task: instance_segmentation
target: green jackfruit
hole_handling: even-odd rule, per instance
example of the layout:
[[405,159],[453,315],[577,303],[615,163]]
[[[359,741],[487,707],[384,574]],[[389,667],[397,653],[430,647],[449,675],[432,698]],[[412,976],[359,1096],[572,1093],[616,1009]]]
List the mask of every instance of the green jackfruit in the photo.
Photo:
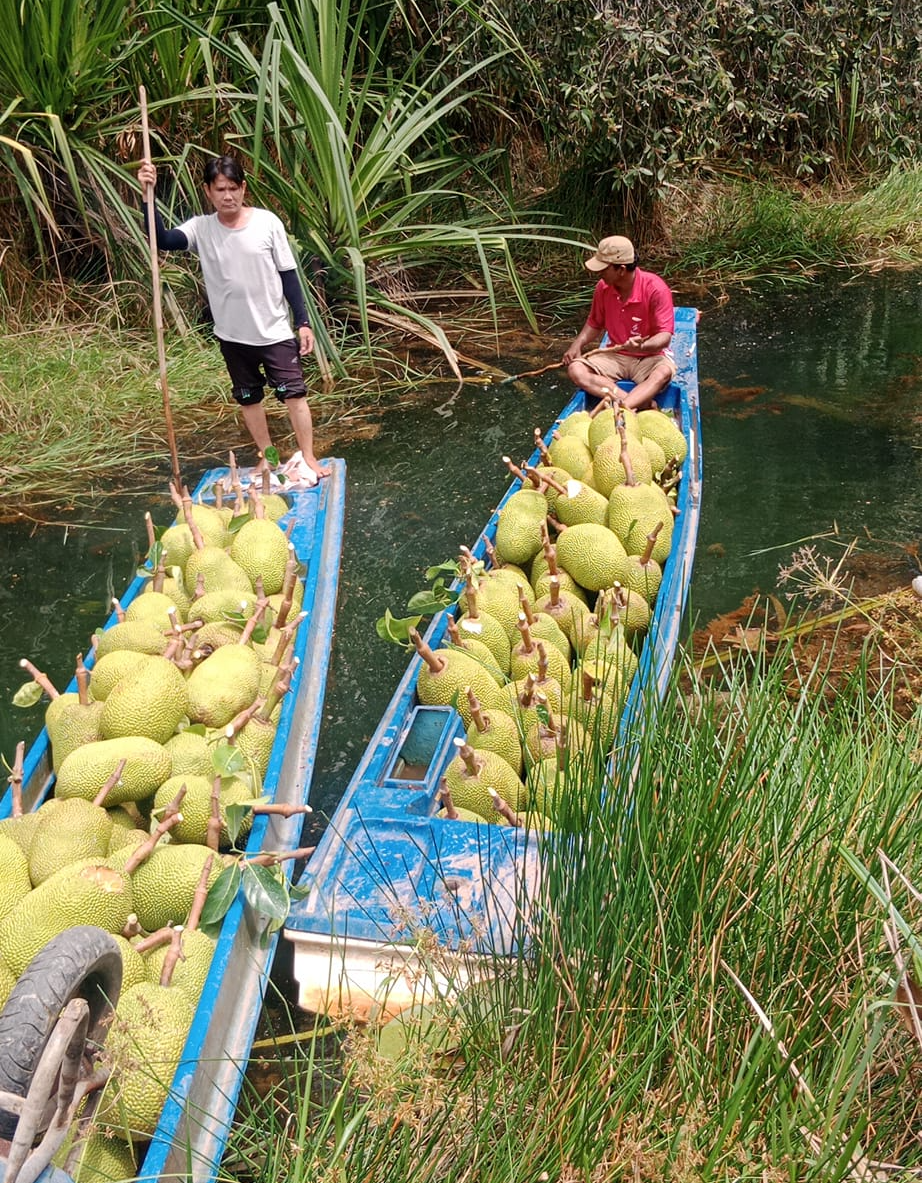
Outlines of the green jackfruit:
[[211,728],[225,727],[241,710],[253,703],[259,690],[261,667],[259,657],[252,649],[239,645],[224,645],[217,649],[192,671],[187,682],[189,718],[195,723],[202,723]]
[[176,665],[166,657],[150,656],[122,678],[110,692],[105,701],[101,721],[102,738],[113,739],[129,736],[145,736],[162,744],[174,733],[178,724],[186,715],[188,704],[186,679]]
[[127,761],[118,782],[109,792],[104,803],[108,807],[128,801],[140,801],[152,795],[160,784],[171,775],[172,765],[170,756],[163,746],[150,738],[137,736],[95,741],[77,749],[67,757],[59,770],[55,792],[59,798],[80,797],[92,802],[122,760]]

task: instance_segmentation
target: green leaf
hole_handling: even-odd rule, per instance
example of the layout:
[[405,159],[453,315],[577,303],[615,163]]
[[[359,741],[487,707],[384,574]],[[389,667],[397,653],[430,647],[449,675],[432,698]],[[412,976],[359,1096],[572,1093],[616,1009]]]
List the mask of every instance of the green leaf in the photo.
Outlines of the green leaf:
[[14,694],[12,700],[12,705],[25,709],[32,707],[41,699],[43,692],[42,688],[36,681],[29,681],[21,686]]
[[436,585],[433,589],[420,591],[414,594],[410,599],[407,606],[410,611],[418,613],[422,616],[431,615],[453,604],[457,598],[455,594],[442,586]]
[[235,846],[245,819],[251,814],[254,802],[248,803],[231,803],[226,806],[225,811],[226,826],[231,845]]
[[460,575],[460,566],[457,561],[453,560],[443,562],[435,566],[428,568],[425,574],[426,581],[431,582],[441,575],[447,575],[454,579]]
[[384,616],[376,621],[376,631],[380,638],[408,649],[412,648],[409,639],[409,629],[417,627],[422,617],[418,616],[400,619],[394,617],[387,608]]
[[213,751],[213,761],[216,772],[223,777],[234,776],[245,768],[245,759],[242,753],[235,746],[221,741]]
[[280,455],[278,450],[275,446],[271,445],[264,450],[264,457],[268,464],[273,468],[279,467],[280,462]]
[[287,885],[278,867],[270,868],[247,863],[243,870],[243,889],[246,900],[256,913],[270,922],[277,921],[279,926],[287,918],[290,906],[290,899]]
[[219,927],[237,895],[242,879],[239,864],[235,863],[223,869],[208,892],[199,925],[210,935],[214,935],[214,930]]

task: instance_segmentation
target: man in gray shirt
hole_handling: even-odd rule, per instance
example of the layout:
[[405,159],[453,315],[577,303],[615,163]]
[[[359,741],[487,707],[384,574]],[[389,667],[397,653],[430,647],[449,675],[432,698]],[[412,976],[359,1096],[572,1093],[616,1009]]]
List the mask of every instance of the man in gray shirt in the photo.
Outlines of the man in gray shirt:
[[[232,392],[260,456],[257,472],[267,467],[265,452],[272,444],[262,399],[268,384],[286,407],[300,450],[286,467],[286,476],[295,483],[310,484],[329,473],[314,456],[312,420],[299,359],[314,349],[314,337],[308,321],[301,286],[283,223],[272,212],[245,204],[246,184],[242,168],[234,157],[222,156],[207,160],[203,174],[204,192],[215,213],[192,217],[174,229],[167,229],[155,211],[157,246],[163,250],[190,250],[198,255],[217,337],[232,383]],[[150,161],[141,162],[138,175],[143,190],[156,183],[156,169]],[[294,337],[289,317],[289,306],[297,329]]]

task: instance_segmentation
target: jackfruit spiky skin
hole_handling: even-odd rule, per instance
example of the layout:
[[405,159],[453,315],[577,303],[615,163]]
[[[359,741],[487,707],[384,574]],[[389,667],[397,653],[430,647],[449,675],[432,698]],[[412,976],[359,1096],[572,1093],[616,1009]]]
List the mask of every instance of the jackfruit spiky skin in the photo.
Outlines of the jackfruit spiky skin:
[[126,991],[135,985],[150,980],[145,957],[121,934],[115,934],[114,938],[119,947],[122,957],[122,992]]
[[650,461],[652,471],[655,477],[662,472],[666,466],[667,458],[664,451],[658,442],[649,437],[642,437],[641,442],[648,454]]
[[[170,569],[175,573],[164,577],[161,594],[165,595],[176,605],[180,618],[184,621],[188,619],[188,611],[192,601],[191,596],[185,587],[182,575],[182,565],[175,565]],[[144,589],[143,595],[153,594],[153,583],[149,580]]]
[[206,546],[225,547],[228,542],[225,514],[215,506],[197,502],[191,506],[191,515],[202,536]]
[[191,672],[187,682],[188,715],[193,722],[216,728],[224,727],[243,709],[253,702],[259,690],[261,667],[259,657],[251,648],[239,645],[225,645],[217,649]]
[[[295,581],[292,593],[292,606],[289,614],[289,618],[297,614],[303,602],[304,584],[300,578]],[[281,592],[268,597],[271,610],[275,616],[277,616],[282,604],[284,597]]]
[[434,675],[425,662],[421,663],[417,684],[417,692],[420,702],[426,705],[449,705],[456,698],[456,707],[468,727],[471,722],[470,707],[465,688],[470,687],[483,706],[487,709],[498,705],[501,691],[489,673],[481,667],[477,661],[458,650],[439,650],[439,655],[445,659],[445,667]]
[[472,810],[491,823],[502,819],[493,806],[489,791],[490,787],[516,811],[524,807],[527,797],[526,788],[508,762],[495,752],[480,750],[476,755],[478,770],[476,776],[471,776],[460,756],[455,756],[446,768],[445,779],[456,807]]
[[127,620],[115,624],[109,628],[97,633],[96,654],[97,660],[109,653],[119,649],[128,649],[153,655],[163,655],[168,643],[162,629],[150,620]]
[[513,769],[517,775],[521,774],[523,762],[519,727],[515,719],[504,711],[499,709],[493,709],[485,713],[486,728],[480,731],[473,722],[467,729],[466,742],[477,751],[491,751],[501,756]]
[[588,411],[583,410],[574,412],[561,422],[557,429],[559,436],[574,436],[588,446],[590,428],[592,419]]
[[[184,570],[184,582],[190,588],[195,588],[199,573],[203,576],[205,593],[229,588],[252,594],[253,588],[252,583],[248,576],[226,551],[216,546],[206,546],[190,554]],[[190,620],[195,618],[194,601],[190,613]]]
[[[590,610],[586,602],[586,593],[579,589],[578,593],[571,589],[562,591],[556,605],[549,594],[536,601],[536,611],[548,615],[558,626],[567,639],[572,649],[576,649],[576,640],[581,631],[581,622],[590,615]],[[568,579],[576,585],[569,575]]]
[[[621,453],[621,442],[620,435],[616,435],[603,442],[596,451],[592,461],[593,486],[605,497],[610,497],[612,490],[618,485],[626,483],[627,475],[620,459]],[[639,440],[628,437],[627,446],[628,454],[636,481],[648,484],[652,481],[652,469],[648,454]]]
[[271,493],[267,494],[263,494],[261,498],[263,508],[266,518],[274,522],[280,521],[290,510],[291,506],[286,498],[280,494],[276,493]]
[[664,563],[670,553],[673,533],[673,515],[666,495],[658,485],[642,485],[620,485],[613,489],[608,502],[607,524],[612,531],[617,534],[628,554],[641,555],[646,548],[648,535],[660,524],[652,554],[657,563]]
[[90,681],[90,690],[93,697],[101,702],[105,700],[117,683],[143,663],[149,655],[133,650],[115,650],[98,659],[91,672]]
[[668,461],[674,458],[681,464],[687,456],[687,442],[683,433],[673,418],[658,410],[650,409],[638,413],[638,425],[643,436],[653,439],[660,445]]
[[540,710],[548,709],[555,713],[559,713],[563,702],[563,692],[559,682],[549,677],[542,685],[541,690],[547,700],[547,707],[540,707],[536,704],[526,708],[522,706],[520,699],[525,687],[524,679],[508,683],[501,691],[502,698],[501,709],[510,715],[516,723],[522,738],[538,716]]
[[77,693],[66,693],[53,700],[46,711],[45,723],[51,743],[53,765],[57,770],[71,752],[83,745],[101,738],[102,703],[93,701],[85,705],[81,704]]
[[132,873],[132,890],[135,912],[143,929],[149,933],[165,926],[185,923],[194,900],[195,890],[205,864],[210,857],[214,858],[209,879],[209,888],[223,869],[222,859],[207,847],[198,844],[173,843],[157,846],[149,857]]
[[552,645],[559,650],[565,661],[569,664],[572,655],[570,642],[558,623],[546,612],[539,611],[534,613],[534,618],[529,626],[531,634],[534,640],[541,640],[547,645]]
[[649,628],[651,614],[646,599],[639,593],[625,590],[626,603],[620,610],[619,619],[628,641],[633,642],[636,637],[643,637]]
[[556,517],[567,526],[587,522],[605,524],[608,511],[608,501],[598,492],[582,482],[570,481],[566,487],[566,492],[558,495],[556,503]]
[[186,729],[171,736],[164,746],[172,758],[172,775],[195,775],[211,778],[214,774],[213,749],[204,735]]
[[270,720],[268,722],[258,718],[251,718],[236,735],[236,747],[255,768],[261,781],[267,771],[277,731],[277,725]]
[[178,1065],[193,1017],[194,1008],[182,990],[145,981],[122,993],[105,1046],[106,1056],[112,1064],[112,1072],[97,1114],[98,1122],[120,1132],[129,1129],[133,1134],[148,1137],[153,1134]]
[[[215,621],[215,622],[206,623],[196,632],[195,639],[196,651],[212,650],[229,645],[237,645],[241,636],[241,629],[228,623]],[[193,605],[190,619],[195,619],[195,609]]]
[[547,515],[547,500],[536,490],[520,489],[510,497],[498,513],[495,544],[497,551],[504,561],[519,565],[527,564],[542,547],[541,527]]
[[[182,959],[176,963],[170,981],[172,987],[182,990],[192,1005],[197,1006],[210,967],[216,942],[200,930],[183,930],[181,937]],[[145,959],[148,980],[159,984],[161,974],[169,949],[169,944],[153,949]]]
[[652,559],[646,564],[641,564],[639,555],[628,555],[628,567],[625,578],[624,585],[627,589],[640,595],[651,605],[655,600],[662,582],[662,569],[658,563]]
[[484,644],[491,651],[498,666],[504,673],[508,671],[511,643],[509,635],[505,627],[489,613],[479,611],[476,619],[464,614],[458,617],[457,622],[462,639],[474,638]]
[[[536,471],[540,476],[552,478],[557,484],[565,485],[567,481],[574,478],[570,472],[559,466],[542,464],[536,467]],[[547,502],[549,512],[556,518],[557,490],[548,485],[543,485],[542,489]]]
[[167,527],[160,539],[165,567],[174,566],[184,569],[189,558],[195,549],[195,544],[190,530],[184,521]]
[[66,1143],[52,1161],[57,1166],[64,1168],[74,1183],[114,1183],[135,1178],[137,1171],[137,1163],[131,1146],[120,1138],[97,1131],[75,1144]]
[[584,670],[594,678],[595,684],[588,698],[581,691],[577,700],[577,711],[587,735],[598,750],[607,753],[613,740],[627,697],[633,675],[632,663],[626,658],[621,660],[602,657],[595,661],[591,656],[580,660],[575,676],[577,683],[581,684]]
[[39,885],[63,867],[80,860],[91,859],[104,860],[108,853],[113,823],[106,810],[80,797],[61,801],[53,812],[44,812],[36,826],[29,854],[29,876],[34,887]]
[[145,619],[150,620],[162,629],[170,628],[173,622],[183,622],[185,618],[172,598],[161,592],[148,591],[147,593],[136,596],[125,611],[125,618],[129,621]]
[[131,853],[146,841],[149,835],[146,831],[138,828],[128,829],[120,825],[113,825],[106,853],[106,861],[118,869],[124,865]]
[[26,854],[14,840],[6,834],[0,833],[0,921],[31,890],[32,884]]
[[552,463],[556,467],[562,468],[573,478],[594,483],[592,470],[593,458],[587,443],[575,436],[565,434],[553,439],[548,447]]
[[210,623],[236,617],[249,618],[255,609],[256,603],[255,593],[248,593],[232,589],[219,589],[219,590],[207,592],[195,601],[195,617],[206,623]]
[[119,805],[127,801],[141,801],[155,792],[157,787],[171,774],[172,766],[169,754],[162,745],[149,738],[132,736],[93,742],[78,748],[67,757],[59,769],[55,791],[58,798],[81,797],[92,802],[113,773],[121,760],[127,760],[119,781],[110,791],[103,803],[107,806]]
[[[517,586],[508,580],[481,580],[476,590],[476,600],[478,612],[486,612],[503,626],[512,643],[518,640],[517,619],[521,610]],[[468,610],[468,598],[465,591],[459,599],[459,605],[463,612]],[[529,584],[528,591],[530,601],[534,598]]]
[[[560,592],[569,595],[571,594],[587,605],[586,593],[566,571],[558,568],[557,574]],[[540,601],[549,596],[552,577],[549,570],[546,566],[542,571],[536,573],[533,578],[533,587],[535,594],[535,608],[539,606]]]
[[[184,784],[187,791],[180,807],[182,818],[170,831],[172,842],[205,844],[208,836],[208,826],[211,816],[211,804],[213,780],[206,777],[184,775],[171,777],[160,786],[154,798],[154,812],[166,807]],[[219,793],[219,809],[222,823],[219,838],[219,845],[225,849],[230,843],[226,822],[226,807],[231,804],[245,804],[253,801],[253,793],[247,784],[235,778],[222,784]],[[240,830],[243,837],[250,828],[246,823]]]
[[560,535],[557,541],[557,556],[560,563],[580,586],[591,591],[597,591],[623,582],[627,564],[627,557],[623,545],[614,533],[605,526],[588,523],[570,527]]
[[[588,443],[593,455],[604,441],[617,434],[617,424],[615,414],[612,408],[608,407],[598,413],[593,419],[588,432]],[[636,412],[629,408],[622,408],[620,414],[622,414],[627,435],[639,440],[641,435]]]
[[[510,675],[513,680],[522,680],[530,672],[537,674],[540,662],[540,654],[536,645],[532,645],[530,653],[520,645],[513,649],[510,660]],[[564,693],[568,692],[572,676],[569,659],[565,658],[559,649],[552,645],[544,644],[549,676],[559,682]]]
[[71,927],[87,924],[95,925],[111,933],[118,933],[124,928],[132,911],[132,888],[127,877],[100,862],[84,861],[61,869],[30,892],[0,921],[0,955],[15,975],[20,976],[37,952],[55,936]]
[[16,976],[12,972],[0,958],[0,1010],[4,1006],[17,980]]
[[[472,810],[455,806],[455,812],[457,816],[450,819],[446,809],[439,810],[435,816],[441,819],[462,822],[472,822],[485,824],[486,820],[483,816]],[[500,824],[507,824],[505,819],[497,815]]]
[[18,817],[10,817],[0,821],[0,836],[12,839],[27,858],[38,817],[38,812],[30,812]]
[[460,651],[477,661],[493,678],[497,685],[505,685],[506,677],[506,671],[501,670],[489,648],[475,637],[465,637],[460,645],[448,644],[444,646],[446,649]]
[[[541,720],[536,720],[529,728],[525,736],[524,751],[526,763],[533,764],[556,754],[556,737]],[[585,736],[584,729],[578,720],[568,720],[566,734],[566,753],[574,753],[582,746]]]
[[289,551],[289,544],[285,534],[275,522],[267,519],[253,519],[244,524],[234,537],[230,550],[231,556],[254,582],[261,575],[266,596],[281,592]]
[[161,744],[165,743],[175,731],[178,724],[186,715],[188,707],[187,683],[182,673],[173,662],[164,657],[149,656],[144,663],[138,665],[123,677],[109,693],[104,703],[100,727],[102,738],[113,739],[129,736],[145,736]]

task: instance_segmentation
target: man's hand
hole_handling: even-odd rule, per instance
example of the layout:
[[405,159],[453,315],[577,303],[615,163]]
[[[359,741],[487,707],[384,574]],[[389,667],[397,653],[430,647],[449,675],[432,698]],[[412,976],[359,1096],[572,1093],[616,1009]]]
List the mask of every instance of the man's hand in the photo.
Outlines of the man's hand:
[[156,182],[156,167],[149,161],[142,161],[138,171],[138,179],[142,189],[146,196],[148,186],[155,186]]
[[574,340],[564,353],[562,357],[562,361],[564,365],[569,365],[580,358],[582,353],[581,346]]
[[314,334],[309,326],[303,325],[298,328],[299,343],[300,341],[299,352],[300,356],[305,356],[312,352],[314,348],[315,342]]

